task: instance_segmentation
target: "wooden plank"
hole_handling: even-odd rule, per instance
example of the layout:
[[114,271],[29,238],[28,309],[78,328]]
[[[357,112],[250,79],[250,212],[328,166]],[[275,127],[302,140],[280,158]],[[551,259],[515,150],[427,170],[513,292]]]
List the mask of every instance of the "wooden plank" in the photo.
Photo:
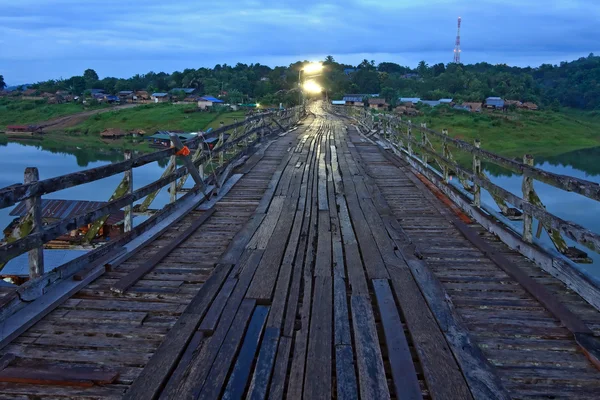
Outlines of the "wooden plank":
[[248,244],[248,248],[264,250],[267,247],[269,240],[273,234],[278,222],[285,203],[286,198],[283,196],[275,196],[273,199],[266,215],[260,226]]
[[351,341],[350,326],[348,310],[346,284],[345,280],[336,276],[333,278],[334,284],[334,331],[334,341],[335,345],[351,345]]
[[203,213],[193,224],[167,245],[163,247],[156,253],[141,265],[127,275],[110,288],[111,290],[117,293],[123,293],[132,286],[182,243],[186,240],[208,220],[213,215],[216,210],[213,208]]
[[387,280],[373,280],[373,286],[384,331],[384,335],[390,364],[396,397],[406,399],[421,399],[422,396],[420,387],[409,346],[392,292]]
[[258,228],[261,224],[265,216],[264,214],[260,215],[255,213],[238,233],[234,236],[224,253],[219,262],[227,264],[237,264],[246,246],[256,232]]
[[199,351],[204,342],[206,338],[203,332],[195,332],[192,338],[187,346],[178,363],[175,369],[169,378],[168,381],[163,390],[165,393],[169,393],[176,389],[174,388],[182,378],[195,352]]
[[269,390],[269,399],[274,400],[283,399],[288,368],[288,362],[290,355],[292,340],[290,337],[283,336],[279,338],[279,345],[277,350],[277,354],[274,367]]
[[143,400],[155,398],[166,383],[169,376],[185,351],[200,322],[233,266],[229,264],[222,264],[215,268],[215,272],[202,287],[198,293],[188,305],[183,313],[145,367],[139,376],[124,395],[124,399],[136,399]]
[[341,400],[347,399],[348,400],[358,400],[358,391],[355,370],[353,348],[349,345],[336,345],[335,349],[336,361],[336,372],[337,394],[337,398]]
[[[247,330],[245,334],[243,343],[222,397],[224,399],[241,399],[246,389],[253,362],[258,351],[261,335],[265,326],[269,308],[262,306],[257,306],[252,316]],[[200,396],[204,398],[212,398],[203,391]],[[212,399],[216,398],[220,395],[214,389]],[[232,326],[232,329],[236,328]]]
[[203,332],[209,336],[214,332],[221,314],[234,288],[238,281],[235,279],[230,278],[226,280],[203,319],[198,330]]
[[[244,299],[241,304],[237,313],[213,363],[203,384],[198,381],[190,382],[194,387],[191,388],[195,398],[200,399],[214,399],[218,398],[224,385],[227,374],[238,350],[247,327],[251,320],[253,313],[257,315],[258,332],[253,328],[254,343],[249,345],[255,352],[262,329],[268,313],[268,307],[260,306],[255,307],[255,300]],[[247,377],[249,373],[249,368],[245,372],[243,367],[239,373]],[[181,398],[187,398],[189,394],[187,390],[181,393]],[[254,352],[251,358],[244,360],[244,365],[252,361]],[[209,368],[206,364],[203,368]]]
[[593,335],[592,332],[582,320],[573,313],[550,293],[544,286],[536,281],[520,269],[520,268],[494,249],[479,236],[477,232],[453,216],[447,215],[447,217],[465,237],[479,249],[485,253],[489,258],[505,272],[512,277],[535,298],[542,304],[573,333],[580,333],[589,335]]
[[318,240],[315,266],[314,273],[315,276],[323,276],[332,277],[332,241],[330,228],[331,224],[330,218],[328,210],[318,210],[318,231],[317,236]]
[[[260,351],[256,364],[254,373],[248,392],[247,398],[254,400],[265,399],[267,394],[268,387],[275,362],[275,357],[278,346],[280,334],[280,330],[278,328],[266,327],[265,332]],[[284,371],[288,371],[286,367]]]
[[[270,304],[277,280],[288,240],[291,232],[296,213],[300,186],[303,170],[295,169],[292,167],[285,170],[286,175],[292,175],[290,192],[293,193],[285,197],[285,202],[282,210],[275,211],[280,215],[274,230],[265,233],[269,235],[265,255],[248,290],[247,298],[255,298],[258,302]],[[271,217],[271,211],[270,209],[265,221]]]
[[379,346],[379,342],[370,300],[367,296],[353,296],[351,298],[351,307],[356,357],[358,368],[358,376],[361,398],[368,399],[390,399],[381,352]]
[[12,315],[0,323],[0,349],[9,344],[12,340],[20,335],[69,298],[75,293],[87,285],[105,272],[104,266],[98,266],[94,272],[90,274],[82,281],[63,281],[55,285],[45,294],[32,302],[23,308],[17,313]]
[[95,384],[111,384],[116,380],[119,374],[117,372],[84,367],[66,368],[53,365],[42,366],[40,365],[36,367],[8,367],[0,371],[0,382],[6,382],[27,384],[48,385],[71,386],[91,387]]
[[332,290],[332,278],[327,276],[317,276],[314,281],[315,286],[314,290],[312,314],[310,325],[310,329],[306,365],[306,375],[304,383],[304,394],[305,398],[316,399],[330,399],[332,392],[332,384],[331,380],[332,366],[332,340],[333,336],[332,315],[333,311]]
[[[181,381],[174,383],[170,392],[163,391],[161,398],[172,399],[186,398],[189,396],[197,397],[208,376],[211,367],[215,361],[220,350],[227,337],[229,331],[235,319],[238,318],[238,311],[241,310],[241,305],[245,303],[245,308],[254,307],[254,302],[243,301],[248,286],[260,261],[263,252],[259,250],[249,250],[244,253],[241,268],[232,276],[237,276],[238,282],[224,309],[214,334],[209,339],[199,352],[195,352]],[[248,310],[248,319],[250,314],[253,310]]]

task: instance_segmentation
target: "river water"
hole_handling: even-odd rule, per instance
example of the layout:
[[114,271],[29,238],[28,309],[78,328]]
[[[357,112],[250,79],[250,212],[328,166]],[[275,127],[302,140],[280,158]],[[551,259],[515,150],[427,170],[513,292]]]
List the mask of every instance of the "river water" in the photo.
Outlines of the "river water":
[[[25,167],[38,167],[41,180],[122,160],[123,156],[122,152],[104,152],[73,148],[57,152],[46,150],[38,146],[18,143],[0,144],[0,188],[22,182]],[[564,219],[572,221],[596,232],[600,232],[600,203],[574,193],[569,193],[536,181],[534,187],[548,211]],[[600,147],[565,154],[547,159],[539,159],[535,161],[538,167],[554,173],[568,175],[600,183]],[[123,175],[117,175],[105,179],[47,195],[45,198],[83,200],[107,201],[121,180]],[[492,181],[517,195],[521,196],[522,177],[489,165],[483,167]],[[134,188],[137,189],[158,179],[164,170],[167,160],[161,164],[153,163],[134,170]],[[594,260],[593,264],[582,266],[592,275],[600,278],[600,255],[588,250],[588,255]],[[159,193],[151,208],[160,208],[169,202],[169,195],[165,188]],[[5,227],[14,219],[9,214],[13,207],[0,210],[0,226]],[[482,190],[482,200],[490,205],[494,205],[492,197]],[[541,240],[545,243],[552,245],[544,231]],[[134,223],[140,223],[143,219],[139,217],[134,219]],[[516,228],[521,229],[517,221]]]

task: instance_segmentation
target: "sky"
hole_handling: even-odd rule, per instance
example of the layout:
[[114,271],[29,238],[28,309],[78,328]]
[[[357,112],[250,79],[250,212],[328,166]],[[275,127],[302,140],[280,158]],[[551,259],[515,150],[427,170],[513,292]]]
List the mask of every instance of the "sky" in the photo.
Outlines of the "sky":
[[299,60],[319,60],[330,54],[339,62],[358,65],[363,59],[394,62],[414,67],[421,59],[431,63],[452,62],[458,17],[462,16],[462,63],[488,62],[522,66],[573,60],[593,52],[600,55],[600,0],[347,0],[343,1],[315,0],[0,0],[0,73],[10,85],[81,75],[86,68],[94,68],[101,77],[112,76],[126,78],[138,73],[182,70],[186,68],[212,67],[216,64],[259,63],[271,66],[286,65]]

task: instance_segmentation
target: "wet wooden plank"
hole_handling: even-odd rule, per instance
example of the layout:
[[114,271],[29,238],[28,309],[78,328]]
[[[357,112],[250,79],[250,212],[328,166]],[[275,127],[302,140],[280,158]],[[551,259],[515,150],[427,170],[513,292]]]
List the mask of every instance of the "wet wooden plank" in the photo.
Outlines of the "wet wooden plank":
[[351,296],[351,307],[356,357],[358,368],[358,376],[361,398],[370,399],[389,399],[390,395],[387,384],[383,362],[373,314],[370,299],[366,296]]
[[[275,357],[278,346],[280,334],[279,328],[267,327],[262,342],[261,349],[256,362],[255,370],[248,392],[247,398],[255,400],[265,399],[267,394],[267,390],[275,362]],[[282,373],[287,371],[287,365]]]
[[353,400],[358,399],[358,393],[355,369],[353,349],[350,345],[336,345],[335,349],[336,363],[336,373],[337,395],[337,399],[342,399]]
[[392,292],[387,280],[373,280],[373,286],[384,331],[384,335],[389,357],[396,397],[406,399],[422,399],[421,391],[409,346]]
[[330,399],[332,391],[331,373],[332,371],[332,362],[331,358],[332,352],[333,330],[332,322],[333,318],[332,281],[332,277],[321,276],[315,277],[312,313],[308,343],[308,347],[306,365],[306,373],[304,385],[304,396],[313,399]]
[[[257,314],[258,328],[261,331],[268,312],[268,307],[261,306],[255,307],[255,300],[244,299],[239,308],[215,359],[210,368],[207,376],[204,382],[193,380],[194,381],[186,380],[191,384],[186,387],[192,390],[191,391],[196,399],[216,399],[221,391],[231,364],[238,350],[247,327],[251,322],[253,311]],[[181,397],[187,398],[190,392],[186,390],[180,393]],[[250,371],[239,371],[245,376]],[[257,332],[255,340],[257,341],[261,332]],[[209,369],[208,365],[202,365],[202,368]],[[251,343],[249,347],[254,347]]]
[[[241,399],[245,391],[250,375],[253,362],[259,347],[262,332],[264,328],[269,310],[269,308],[264,306],[256,306],[244,337],[243,343],[223,395],[222,399]],[[220,392],[220,388],[217,384],[212,391],[204,391],[200,394],[200,398],[217,398]],[[232,329],[237,328],[232,325]],[[227,351],[224,355],[228,356]]]

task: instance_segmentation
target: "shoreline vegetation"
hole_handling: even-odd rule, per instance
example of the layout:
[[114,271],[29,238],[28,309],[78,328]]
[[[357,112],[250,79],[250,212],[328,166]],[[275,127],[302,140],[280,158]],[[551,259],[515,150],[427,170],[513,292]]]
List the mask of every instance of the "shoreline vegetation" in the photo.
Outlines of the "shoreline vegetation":
[[[169,130],[190,132],[205,131],[210,128],[217,129],[222,121],[226,125],[231,124],[237,119],[244,119],[245,111],[203,112],[185,113],[186,110],[193,109],[196,105],[165,104],[148,104],[125,109],[103,110],[108,107],[96,107],[104,112],[85,117],[72,126],[57,130],[50,127],[44,130],[44,134],[35,139],[20,138],[16,139],[0,135],[0,144],[11,142],[39,146],[45,149],[56,151],[71,149],[136,150],[140,152],[149,152],[153,150],[144,138],[160,130]],[[15,124],[32,125],[38,124],[44,120],[73,115],[90,110],[74,103],[56,104],[38,104],[33,101],[17,100],[19,110],[26,103],[33,103],[34,107],[17,119],[13,113],[4,113],[0,105],[0,130],[4,130],[7,125]],[[101,138],[100,132],[112,128],[120,129],[126,132],[137,131],[143,131],[146,135],[135,138],[130,136],[116,139]]]
[[[490,112],[472,113],[443,106],[432,108],[425,106],[420,108],[422,114],[410,117],[402,116],[403,120],[411,120],[414,126],[413,134],[420,136],[417,127],[422,123],[426,123],[428,128],[441,132],[443,128],[448,129],[450,137],[470,142],[479,139],[483,149],[511,158],[520,159],[527,153],[537,158],[544,159],[580,150],[600,147],[600,112],[596,111],[589,112],[571,109],[532,111]],[[441,149],[441,142],[429,137],[436,149]]]

